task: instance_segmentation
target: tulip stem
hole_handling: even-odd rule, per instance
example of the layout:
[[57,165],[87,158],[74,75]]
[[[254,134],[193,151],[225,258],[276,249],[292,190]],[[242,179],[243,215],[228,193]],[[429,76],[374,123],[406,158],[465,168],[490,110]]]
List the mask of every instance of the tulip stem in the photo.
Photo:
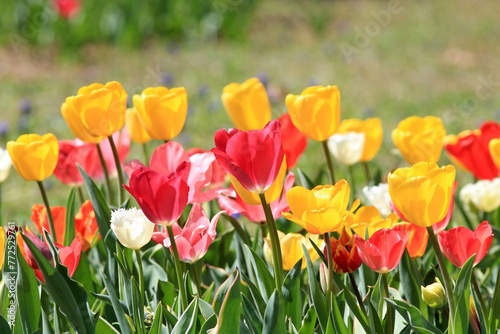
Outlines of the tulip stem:
[[[388,333],[393,333],[394,331],[394,310],[389,304],[386,299],[386,315],[385,332]],[[384,288],[385,297],[390,300],[389,287],[388,281],[387,277],[388,273],[383,273],[382,276],[382,280]]]
[[173,230],[172,225],[167,225],[167,230],[171,245],[171,250],[173,254],[174,259],[174,263],[179,289],[181,296],[181,300],[179,310],[179,314],[182,314],[184,309],[188,306],[188,301],[187,294],[183,280],[182,275],[182,268],[176,243]]
[[326,304],[327,308],[327,312],[328,316],[330,316],[332,300],[333,290],[333,255],[331,246],[329,233],[328,232],[323,234],[323,236],[327,253],[327,268],[328,272],[327,279]]
[[81,202],[82,205],[85,201],[83,193],[82,188],[81,186],[76,186],[77,191],[79,198]]
[[145,161],[143,162],[146,164],[148,164],[149,160],[149,155],[147,147],[147,144],[145,143],[143,143],[142,146],[143,153]]
[[193,276],[197,290],[197,293],[200,298],[202,295],[201,287],[201,283],[200,276],[198,268],[198,262],[194,262],[196,263],[192,263],[191,265]]
[[135,252],[136,257],[137,261],[138,270],[139,278],[138,276],[140,295],[140,304],[141,310],[143,305],[145,305],[144,301],[147,299],[145,295],[145,285],[144,278],[142,261],[141,257],[140,250],[136,249]]
[[108,169],[106,165],[102,151],[99,144],[96,144],[97,149],[100,162],[104,173],[107,191],[108,203],[111,203],[111,199],[112,195],[111,190],[111,184],[110,182]]
[[[356,183],[354,174],[353,167],[351,164],[350,166],[348,166],[349,175],[350,179],[350,185],[351,193],[355,195],[356,193]],[[355,198],[354,195],[353,198]]]
[[322,144],[324,152],[326,159],[328,170],[329,172],[330,184],[335,184],[335,180],[334,169],[332,161],[330,152],[328,146],[326,139],[325,141],[322,141]]
[[[450,317],[451,323],[454,323],[455,315],[455,303],[453,295],[453,285],[445,263],[444,257],[440,248],[438,240],[431,225],[427,229],[431,243],[434,249],[438,262],[441,273],[442,274],[447,297]],[[453,334],[453,326],[449,327],[450,334]]]
[[266,218],[267,224],[268,226],[270,239],[273,258],[274,276],[277,290],[279,298],[282,299],[283,266],[282,261],[281,246],[280,244],[275,221],[269,204],[266,202],[265,194],[261,193],[259,195]]
[[371,174],[369,164],[367,161],[363,161],[362,164],[363,166],[366,179],[366,183],[368,187],[369,186],[371,181]]
[[46,209],[47,215],[48,217],[50,233],[52,237],[54,242],[57,242],[56,233],[53,216],[51,210],[46,193],[46,191],[42,181],[37,181]]
[[367,315],[365,307],[360,293],[358,288],[357,287],[354,275],[353,276],[352,272],[350,272],[348,273],[353,290],[361,310],[367,319],[368,319],[368,315]]
[[123,174],[119,157],[116,145],[115,144],[112,136],[108,136],[108,139],[112,150],[116,168],[118,179],[119,186],[118,188],[119,190],[118,207],[122,207],[121,206],[124,201],[124,181]]

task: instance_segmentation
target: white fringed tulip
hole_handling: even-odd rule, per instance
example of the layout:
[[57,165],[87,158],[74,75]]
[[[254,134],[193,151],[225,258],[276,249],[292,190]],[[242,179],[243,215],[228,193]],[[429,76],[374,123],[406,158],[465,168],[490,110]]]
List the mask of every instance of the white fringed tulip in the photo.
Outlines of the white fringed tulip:
[[155,225],[146,217],[142,211],[135,208],[129,209],[119,209],[112,212],[111,221],[111,228],[115,234],[120,243],[124,246],[131,249],[138,250],[150,241],[152,236]]

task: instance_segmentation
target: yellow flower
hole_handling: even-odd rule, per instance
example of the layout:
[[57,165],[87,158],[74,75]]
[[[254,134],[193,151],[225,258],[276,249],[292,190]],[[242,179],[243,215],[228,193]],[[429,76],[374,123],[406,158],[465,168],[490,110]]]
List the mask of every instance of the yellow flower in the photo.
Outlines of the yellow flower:
[[388,178],[389,192],[394,205],[408,221],[420,226],[427,227],[439,222],[445,217],[448,212],[453,197],[456,169],[451,165],[440,167],[435,163],[431,162],[419,162],[408,168],[400,168],[389,174]]
[[340,93],[337,86],[314,86],[306,89],[299,95],[288,94],[286,98],[286,104],[293,123],[304,135],[311,139],[318,141],[323,141],[329,138],[337,131],[340,121]]
[[124,125],[127,95],[120,83],[113,81],[105,84],[105,85],[97,83],[82,87],[78,90],[77,95],[68,97],[61,107],[61,112],[65,120],[75,136],[86,142],[95,143],[99,143],[106,137],[110,136],[115,132],[120,130]]
[[[304,269],[307,265],[302,246],[303,245],[305,246],[309,254],[310,259],[313,262],[319,259],[319,255],[314,248],[310,240],[312,240],[319,249],[323,249],[324,240],[320,240],[318,235],[308,235],[304,236],[298,233],[291,233],[285,234],[278,230],[278,236],[279,238],[282,256],[283,270],[291,270],[296,263],[302,258],[302,269]],[[265,259],[272,267],[273,261],[271,245],[269,237],[265,238],[263,250]]]
[[41,181],[52,175],[57,163],[58,159],[59,148],[57,139],[53,134],[49,133],[42,136],[35,134],[28,134],[22,135],[15,141],[11,141],[7,143],[7,149],[11,158],[14,167],[21,177],[29,181]]
[[386,218],[383,218],[377,208],[373,206],[363,206],[357,210],[354,214],[350,214],[346,219],[344,225],[348,234],[351,235],[351,229],[361,238],[369,237],[378,230],[382,228],[390,228],[398,223],[398,216],[393,213],[389,214]]
[[439,308],[443,306],[447,303],[446,293],[444,287],[440,281],[436,276],[436,282],[426,286],[421,286],[421,296],[423,301],[430,307],[435,308]]
[[237,129],[244,131],[263,129],[266,124],[271,120],[271,106],[264,85],[256,78],[251,78],[240,84],[236,83],[232,83],[224,87],[221,98],[223,104],[233,123]]
[[500,169],[500,138],[495,138],[489,141],[489,151],[493,160],[493,161],[498,169]]
[[[350,188],[348,183],[342,179],[334,185],[321,185],[309,190],[303,187],[297,186],[288,191],[286,195],[288,203],[292,213],[283,213],[284,217],[296,223],[312,234],[322,234],[338,230],[342,225],[345,218],[348,214],[347,210],[347,206],[349,202]],[[356,201],[353,207],[358,206],[358,201]]]
[[154,139],[163,140],[169,140],[177,136],[181,131],[186,120],[188,105],[186,88],[182,87],[168,89],[167,87],[161,87],[150,87],[145,89],[142,94],[133,96],[133,103],[139,114],[141,121],[149,135]]
[[432,162],[437,162],[440,157],[446,133],[442,120],[434,116],[428,116],[423,118],[415,116],[412,116],[400,122],[397,128],[392,131],[392,139],[395,145],[399,150],[405,160],[410,164],[414,164],[421,161]]
[[128,108],[126,111],[125,121],[125,125],[127,129],[131,139],[133,141],[140,144],[144,144],[150,141],[152,139],[147,132],[140,119],[139,114],[135,108]]
[[365,143],[363,153],[360,161],[369,161],[373,159],[378,152],[382,144],[383,138],[383,131],[382,124],[380,118],[370,118],[365,120],[355,119],[346,119],[341,122],[337,133],[346,133],[350,132],[363,133],[365,134]]

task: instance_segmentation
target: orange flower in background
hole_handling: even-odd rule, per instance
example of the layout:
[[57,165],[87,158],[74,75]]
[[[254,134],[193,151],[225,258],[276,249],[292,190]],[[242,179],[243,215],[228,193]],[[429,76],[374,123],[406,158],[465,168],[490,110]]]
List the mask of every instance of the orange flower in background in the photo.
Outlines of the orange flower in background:
[[434,116],[418,117],[414,115],[403,120],[398,124],[397,128],[393,130],[392,135],[393,142],[398,149],[405,160],[412,165],[421,161],[432,162],[436,163],[440,157],[446,132],[442,120]]
[[224,106],[232,121],[236,128],[242,131],[257,130],[261,130],[271,119],[271,106],[264,85],[256,78],[251,78],[240,84],[236,83],[232,83],[224,87],[221,98]]
[[370,118],[365,120],[355,119],[347,119],[342,121],[337,132],[342,134],[350,132],[364,133],[365,137],[365,143],[362,155],[360,161],[370,161],[375,157],[379,150],[382,144],[383,140],[383,130],[382,123],[380,118]]
[[307,88],[299,95],[290,94],[286,96],[286,105],[294,125],[306,136],[311,139],[318,141],[325,141],[337,131],[340,123],[340,93],[337,86],[315,86]]
[[81,207],[75,216],[74,220],[75,226],[75,236],[81,240],[82,244],[82,250],[86,251],[100,238],[100,234],[98,232],[98,227],[95,215],[92,204],[90,200],[86,200]]
[[[361,265],[362,261],[358,253],[358,250],[353,237],[348,234],[345,228],[343,228],[339,238],[331,237],[330,239],[330,243],[332,251],[332,259],[333,269],[336,273],[341,274],[349,273],[354,271],[358,269]],[[324,252],[325,257],[328,257],[327,250],[325,247]]]
[[[54,219],[54,226],[57,240],[53,241],[61,243],[65,240],[64,239],[66,224],[66,208],[63,206],[52,206],[51,209],[52,215]],[[31,209],[32,213],[31,215],[31,219],[37,229],[42,236],[44,236],[44,230],[50,231],[49,224],[46,207],[41,204],[34,204]]]
[[462,132],[457,135],[450,135],[445,138],[444,146],[447,152],[452,158],[453,162],[458,161],[478,179],[492,179],[498,176],[499,170],[494,161],[489,145],[492,140],[500,137],[500,124],[493,122],[486,122],[477,130],[467,130]]

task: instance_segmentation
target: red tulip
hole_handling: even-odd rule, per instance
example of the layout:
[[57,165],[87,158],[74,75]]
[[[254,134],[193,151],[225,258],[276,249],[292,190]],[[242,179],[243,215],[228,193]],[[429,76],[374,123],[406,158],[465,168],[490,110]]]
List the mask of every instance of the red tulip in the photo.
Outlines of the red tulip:
[[465,131],[457,136],[448,136],[445,141],[445,149],[451,157],[457,160],[478,179],[492,179],[498,176],[499,172],[492,158],[489,148],[489,142],[494,138],[500,137],[500,125],[494,122],[485,122],[479,130],[469,131]]
[[307,146],[307,137],[303,133],[298,130],[292,122],[289,114],[287,112],[278,118],[281,125],[281,135],[283,146],[283,150],[286,157],[288,169],[293,168],[296,164],[299,158],[303,153]]
[[[273,184],[277,178],[284,161],[284,155],[280,132],[280,125],[278,121],[274,120],[269,122],[262,130],[253,130],[245,132],[235,129],[217,131],[214,139],[216,147],[212,149],[220,166],[232,177],[232,182],[236,189],[240,188],[254,194],[264,194]],[[258,204],[251,200],[250,196],[242,196],[247,203]],[[281,192],[273,192],[274,198],[266,198],[271,203]]]
[[[66,208],[63,206],[54,206],[50,208],[54,219],[54,226],[57,240],[53,240],[56,242],[63,242],[65,233],[66,221]],[[41,235],[44,235],[44,230],[50,231],[48,218],[46,209],[45,205],[39,204],[34,204],[32,207],[31,219],[37,229]]]
[[[331,250],[332,248],[333,269],[336,273],[341,274],[349,273],[354,271],[358,269],[361,265],[362,261],[358,253],[358,249],[353,238],[343,229],[341,234],[339,238],[331,237],[330,240]],[[327,251],[325,247],[325,257],[327,257]]]
[[65,19],[68,19],[76,15],[77,15],[81,8],[81,5],[79,0],[54,0],[53,3],[54,6],[59,15]]
[[71,278],[76,270],[78,266],[80,259],[82,248],[82,244],[79,238],[75,237],[70,246],[66,247],[58,244],[55,245],[59,248],[59,258],[62,265],[68,268],[68,273]]
[[141,167],[135,170],[131,175],[129,185],[124,185],[125,189],[134,197],[143,211],[147,218],[156,224],[168,226],[177,221],[185,208],[188,202],[189,187],[182,177],[186,170],[190,168],[189,163],[184,162],[179,166],[175,172],[168,176],[162,174],[147,167]]
[[413,258],[417,258],[423,256],[427,247],[428,241],[428,233],[426,228],[410,223],[400,223],[392,228],[397,230],[401,229],[403,233],[408,235],[408,241],[406,245],[406,248],[410,257]]
[[87,251],[91,247],[92,243],[96,241],[100,238],[100,234],[98,234],[98,227],[95,215],[92,204],[90,200],[86,200],[82,205],[80,209],[77,213],[74,218],[75,231],[75,235],[79,238],[82,243],[82,247],[83,251]]
[[99,160],[93,158],[94,152],[96,149],[95,144],[87,143],[77,139],[75,140],[63,140],[59,141],[59,155],[57,164],[53,174],[63,183],[70,186],[79,186],[83,185],[83,179],[76,165],[77,164],[81,166],[89,175],[95,175],[100,167]]
[[438,234],[438,239],[442,252],[456,267],[461,268],[470,257],[475,254],[474,265],[480,262],[484,257],[492,244],[493,238],[492,228],[487,221],[483,221],[476,229],[474,232],[464,227],[459,227],[453,228],[447,231],[443,231]]
[[360,258],[362,259],[363,263],[373,270],[381,274],[386,273],[394,269],[398,264],[402,256],[409,236],[402,231],[403,230],[382,228],[374,233],[368,240],[364,240],[356,234],[354,237],[355,243],[358,248]]

